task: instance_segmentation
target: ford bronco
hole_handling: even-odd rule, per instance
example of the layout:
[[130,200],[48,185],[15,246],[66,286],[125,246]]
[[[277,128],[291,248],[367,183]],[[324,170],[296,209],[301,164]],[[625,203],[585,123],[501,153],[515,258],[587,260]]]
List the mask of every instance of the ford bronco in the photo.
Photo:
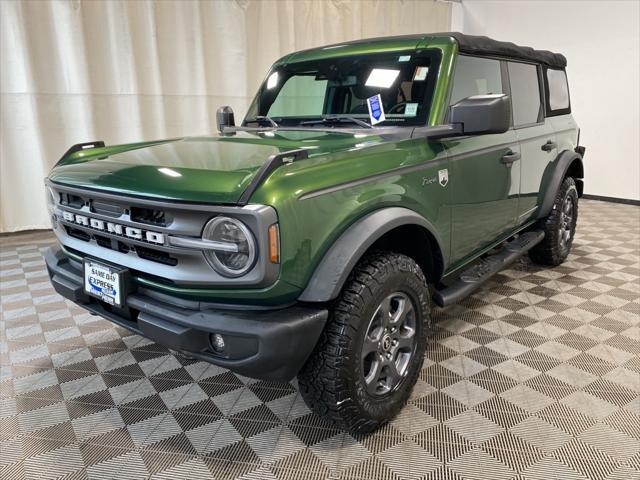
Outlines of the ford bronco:
[[218,134],[109,146],[97,141],[72,146],[45,179],[48,206],[58,245],[45,253],[48,271],[56,291],[95,314],[179,352],[257,379],[287,381],[297,375],[300,392],[311,409],[351,432],[368,432],[392,418],[406,401],[422,367],[432,306],[445,307],[463,299],[498,271],[526,253],[534,263],[553,266],[563,263],[571,249],[583,185],[583,148],[571,110],[564,55],[458,33],[438,33],[356,41],[293,53],[278,60],[268,73],[240,126],[228,106],[217,110]]

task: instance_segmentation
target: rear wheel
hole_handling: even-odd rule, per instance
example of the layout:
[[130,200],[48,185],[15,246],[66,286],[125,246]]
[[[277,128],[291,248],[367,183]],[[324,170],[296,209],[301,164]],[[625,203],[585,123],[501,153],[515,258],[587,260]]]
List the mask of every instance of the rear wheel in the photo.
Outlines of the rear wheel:
[[563,182],[557,194],[551,211],[548,217],[544,220],[543,227],[545,234],[545,239],[529,251],[529,255],[533,262],[540,264],[554,266],[560,265],[569,255],[574,237],[578,214],[578,194],[574,178],[566,177]]
[[426,333],[429,323],[429,298],[426,280],[420,268],[411,258],[398,254],[385,252],[370,255],[358,264],[347,281],[318,344],[298,376],[300,391],[306,403],[314,412],[351,432],[365,432],[373,430],[393,418],[406,402],[422,366],[426,342]]

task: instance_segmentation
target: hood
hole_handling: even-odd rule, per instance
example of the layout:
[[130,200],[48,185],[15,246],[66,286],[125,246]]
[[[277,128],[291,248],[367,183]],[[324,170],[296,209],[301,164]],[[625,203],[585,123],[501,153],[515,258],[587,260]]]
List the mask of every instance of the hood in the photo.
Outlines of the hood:
[[63,157],[50,173],[49,179],[56,183],[117,193],[184,201],[231,204],[236,203],[263,163],[273,154],[301,148],[309,149],[309,157],[328,154],[357,147],[379,144],[383,139],[378,132],[323,130],[278,130],[274,131],[241,131],[231,136],[216,136],[188,137],[87,149]]

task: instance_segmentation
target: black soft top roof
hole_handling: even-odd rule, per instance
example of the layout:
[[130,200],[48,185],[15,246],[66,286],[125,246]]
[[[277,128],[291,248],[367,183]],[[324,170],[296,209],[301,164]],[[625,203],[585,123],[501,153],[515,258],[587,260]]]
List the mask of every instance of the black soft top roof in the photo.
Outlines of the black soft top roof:
[[453,37],[458,43],[460,52],[478,55],[489,55],[530,61],[543,64],[555,68],[565,68],[567,64],[565,56],[561,54],[545,50],[537,50],[530,47],[525,47],[517,45],[511,42],[498,41],[485,36],[480,36],[468,35],[457,32],[444,32],[440,33],[427,34],[426,37]]
[[537,50],[530,47],[520,46],[510,42],[498,41],[485,36],[479,36],[469,35],[457,32],[440,32],[434,33],[413,34],[363,39],[339,43],[322,47],[303,50],[289,55],[283,58],[295,60],[296,54],[324,49],[331,47],[367,43],[382,42],[390,40],[414,40],[418,42],[432,38],[452,38],[458,43],[460,52],[476,55],[494,56],[534,62],[554,68],[565,68],[567,63],[564,55],[544,50]]

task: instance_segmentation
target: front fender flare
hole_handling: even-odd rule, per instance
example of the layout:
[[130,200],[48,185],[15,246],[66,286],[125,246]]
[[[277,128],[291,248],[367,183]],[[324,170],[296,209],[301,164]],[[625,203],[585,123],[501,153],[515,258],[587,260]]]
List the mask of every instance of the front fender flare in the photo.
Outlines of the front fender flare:
[[577,160],[579,164],[580,179],[584,176],[583,171],[582,157],[576,152],[569,150],[565,150],[558,156],[557,160],[549,165],[543,176],[542,185],[547,186],[541,192],[542,196],[537,215],[537,219],[545,218],[551,211],[557,193],[567,173],[573,162]]
[[444,251],[439,236],[434,226],[424,217],[412,210],[400,207],[390,207],[375,211],[358,220],[343,233],[325,253],[323,258],[315,270],[305,289],[299,298],[299,301],[310,302],[323,302],[331,300],[337,297],[351,271],[369,248],[380,238],[385,234],[398,227],[406,225],[417,225],[426,229],[434,238],[440,251]]

